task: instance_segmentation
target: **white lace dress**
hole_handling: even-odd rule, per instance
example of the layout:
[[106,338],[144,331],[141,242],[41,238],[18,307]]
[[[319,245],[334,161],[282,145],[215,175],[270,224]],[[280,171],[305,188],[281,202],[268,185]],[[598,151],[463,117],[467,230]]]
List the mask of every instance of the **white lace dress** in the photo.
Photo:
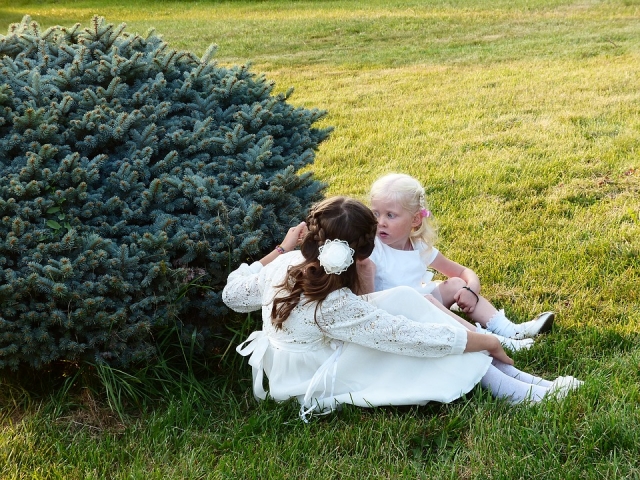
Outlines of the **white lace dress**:
[[279,331],[273,327],[270,320],[272,301],[290,266],[301,263],[304,257],[295,250],[280,256],[264,268],[258,261],[251,265],[243,264],[229,275],[228,282],[223,291],[223,300],[232,309],[239,312],[248,312],[262,309],[263,329],[255,332],[236,349],[243,355],[249,355],[253,373],[253,386],[256,397],[266,399],[263,371],[268,379],[269,396],[280,402],[295,396],[300,402],[302,419],[310,412],[327,412],[344,403],[366,406],[424,404],[430,401],[449,402],[468,392],[479,382],[491,363],[491,358],[483,353],[462,353],[466,345],[466,330],[411,288],[401,287],[360,297],[345,288],[331,293],[318,308],[316,302],[306,303],[304,296]]

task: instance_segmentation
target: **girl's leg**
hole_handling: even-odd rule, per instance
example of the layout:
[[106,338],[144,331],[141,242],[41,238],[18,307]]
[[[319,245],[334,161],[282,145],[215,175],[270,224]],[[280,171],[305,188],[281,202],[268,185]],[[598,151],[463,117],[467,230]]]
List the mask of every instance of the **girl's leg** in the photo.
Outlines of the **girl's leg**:
[[503,373],[511,377],[521,381],[528,384],[537,385],[549,388],[552,384],[552,382],[544,379],[519,370],[513,366],[504,363],[494,359],[492,362],[493,366],[494,366]]
[[516,379],[502,372],[492,364],[481,380],[482,387],[490,390],[493,396],[499,398],[505,398],[514,404],[527,401],[536,402],[541,401],[548,392],[548,388],[542,386],[530,384]]
[[[540,333],[550,330],[554,320],[554,316],[553,312],[546,312],[540,315],[533,320],[520,324],[515,324],[509,319],[505,315],[503,310],[498,310],[487,300],[483,296],[479,295],[478,302],[474,310],[469,316],[473,322],[477,322],[483,327],[494,333],[509,338],[530,338]],[[462,279],[457,277],[452,277],[438,285],[431,294],[446,307],[449,308],[455,303],[454,296],[462,287],[466,286],[466,282]]]
[[[459,323],[469,330],[479,333],[483,333],[490,334],[487,330],[476,328],[474,325],[462,318],[452,312],[447,308],[432,294],[428,294],[424,297],[442,311],[454,319]],[[491,334],[496,336],[504,347],[514,351],[517,351],[530,348],[533,344],[533,340],[529,339],[513,339],[491,333]],[[437,290],[433,292],[437,294]]]
[[441,303],[433,294],[427,294],[423,296],[442,311],[454,319],[459,323],[463,325],[467,329],[475,332],[476,328],[474,325],[452,312]]
[[[440,300],[445,307],[449,308],[455,303],[454,296],[460,289],[466,286],[466,282],[460,278],[456,277],[452,277],[441,283],[435,288],[432,294],[436,299]],[[486,328],[487,324],[498,311],[498,310],[483,297],[479,294],[479,299],[474,311],[469,316],[473,321],[479,323]]]
[[[503,372],[494,365],[490,365],[489,368],[481,380],[481,384],[483,388],[489,389],[494,397],[507,399],[512,403],[519,403],[527,401],[534,402],[539,402],[545,398],[551,397],[557,399],[562,399],[571,391],[580,387],[584,382],[570,376],[566,377],[559,377],[555,380],[547,387],[537,384],[530,384],[513,377]],[[524,372],[518,372],[523,375]]]

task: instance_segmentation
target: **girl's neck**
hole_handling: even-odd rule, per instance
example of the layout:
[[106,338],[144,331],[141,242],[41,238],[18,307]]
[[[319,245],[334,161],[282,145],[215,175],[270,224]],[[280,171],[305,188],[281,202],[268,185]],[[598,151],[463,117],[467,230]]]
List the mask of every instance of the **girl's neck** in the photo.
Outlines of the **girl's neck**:
[[407,238],[407,239],[403,248],[401,249],[404,251],[410,251],[414,250],[413,245],[410,238]]

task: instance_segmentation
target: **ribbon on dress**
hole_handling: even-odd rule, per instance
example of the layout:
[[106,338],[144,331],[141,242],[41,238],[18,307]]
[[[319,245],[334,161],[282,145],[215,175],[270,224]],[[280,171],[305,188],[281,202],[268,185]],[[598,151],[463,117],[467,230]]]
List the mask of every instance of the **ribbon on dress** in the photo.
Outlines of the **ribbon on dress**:
[[[330,346],[334,351],[322,364],[315,373],[310,381],[300,408],[300,417],[306,424],[308,421],[307,416],[316,410],[320,413],[328,413],[333,410],[333,406],[327,407],[319,405],[325,398],[333,398],[337,369],[337,362],[342,353],[344,342],[332,339]],[[254,397],[265,401],[267,393],[263,386],[264,374],[264,356],[272,340],[264,331],[255,331],[243,342],[237,346],[236,351],[243,356],[251,355],[248,361],[252,368]],[[321,381],[323,385],[323,391],[319,397],[311,398]],[[330,395],[327,397],[327,385],[329,373],[331,376]]]
[[[311,414],[316,409],[321,413],[328,413],[333,410],[333,406],[326,407],[319,404],[326,398],[327,388],[327,377],[331,369],[331,388],[329,398],[333,398],[337,370],[338,360],[342,353],[344,342],[336,340],[332,340],[330,345],[334,352],[323,363],[318,369],[310,381],[300,408],[299,417],[306,423],[308,423],[307,415]],[[319,397],[312,399],[312,396],[321,381],[323,382],[323,391]],[[311,402],[315,399],[315,405]]]
[[270,344],[267,334],[263,331],[254,331],[249,337],[236,348],[236,351],[243,356],[251,355],[249,359],[249,363],[252,367],[253,387],[254,395],[257,399],[266,400],[266,391],[263,386],[264,372],[264,356]]

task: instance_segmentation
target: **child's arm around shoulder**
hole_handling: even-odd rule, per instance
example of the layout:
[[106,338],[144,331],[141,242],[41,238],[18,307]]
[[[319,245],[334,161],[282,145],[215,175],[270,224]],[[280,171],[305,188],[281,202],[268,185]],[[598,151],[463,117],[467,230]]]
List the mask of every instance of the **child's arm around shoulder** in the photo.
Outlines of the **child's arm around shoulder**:
[[359,288],[356,294],[361,295],[372,293],[375,291],[375,278],[376,264],[369,258],[361,260],[357,260],[357,269],[359,281]]

